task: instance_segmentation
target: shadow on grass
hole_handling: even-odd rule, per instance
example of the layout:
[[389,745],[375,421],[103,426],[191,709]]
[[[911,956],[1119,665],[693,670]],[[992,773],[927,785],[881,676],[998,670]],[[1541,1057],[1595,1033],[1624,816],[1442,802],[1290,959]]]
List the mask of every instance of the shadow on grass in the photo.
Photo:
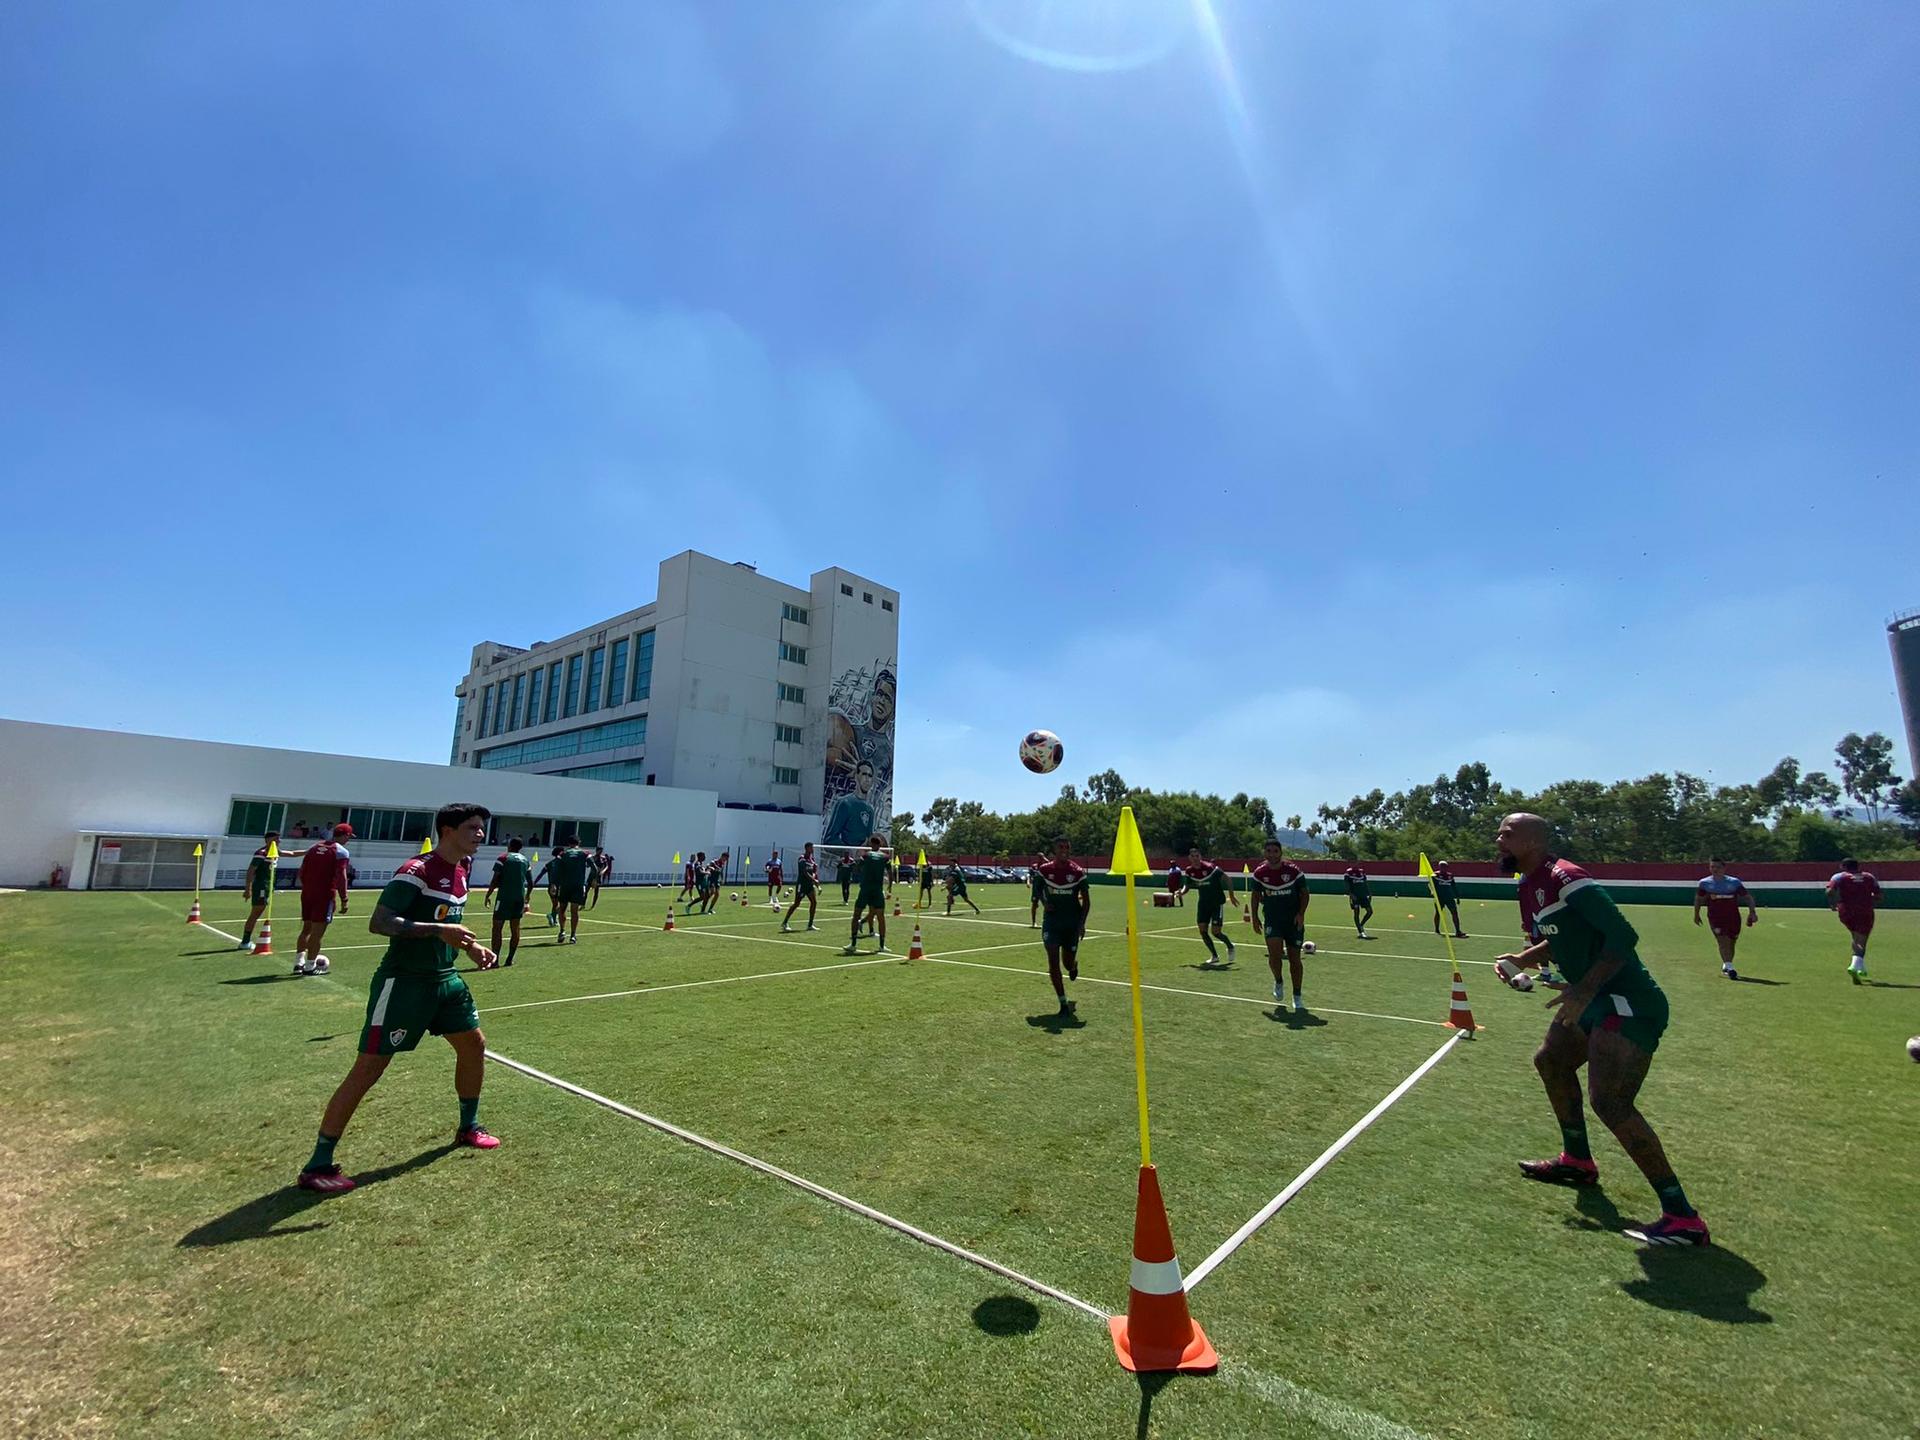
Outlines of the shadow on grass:
[[1231,959],[1225,961],[1211,960],[1190,964],[1185,967],[1205,972],[1225,972],[1236,968],[1236,962]]
[[334,1034],[311,1036],[306,1043],[321,1043],[328,1042],[341,1037]]
[[1030,1026],[1057,1035],[1069,1030],[1084,1028],[1086,1022],[1074,1011],[1059,1011],[1036,1015],[1030,1015],[1025,1019]]
[[988,1335],[1000,1337],[1029,1333],[1036,1329],[1041,1321],[1038,1307],[1024,1298],[1012,1295],[1003,1294],[990,1297],[980,1302],[972,1312],[972,1320],[975,1326]]
[[[286,1236],[326,1228],[326,1222],[284,1225],[280,1222],[297,1218],[314,1206],[334,1198],[288,1185],[275,1189],[187,1232],[176,1244],[176,1248],[205,1248],[246,1240]],[[352,1176],[359,1188],[399,1177],[442,1158],[458,1147],[448,1143],[426,1149],[408,1160]]]
[[[1633,1298],[1662,1309],[1691,1313],[1711,1321],[1730,1324],[1772,1324],[1773,1316],[1754,1307],[1750,1297],[1767,1284],[1767,1275],[1732,1250],[1716,1244],[1703,1247],[1642,1246],[1636,1255],[1644,1273],[1641,1279],[1621,1283],[1621,1290]],[[1619,1235],[1630,1223],[1600,1186],[1573,1187],[1581,1218],[1568,1218],[1568,1226]]]
[[270,973],[225,979],[215,982],[224,986],[258,985],[298,980],[306,977],[295,975],[289,969]]
[[1179,1376],[1176,1372],[1136,1373],[1136,1378],[1140,1392],[1140,1405],[1136,1430],[1136,1440],[1143,1440],[1150,1434],[1151,1410],[1155,1397]]
[[1920,984],[1892,982],[1870,979],[1866,979],[1861,982],[1867,987],[1876,988],[1909,989],[1920,989]]
[[224,945],[217,948],[180,952],[180,958],[203,958],[222,955],[243,955],[251,952],[241,950],[237,945]]
[[1773,987],[1787,986],[1793,983],[1762,978],[1749,975],[1739,975],[1735,983]]
[[1304,1010],[1296,1011],[1284,1009],[1276,1005],[1274,1009],[1262,1012],[1267,1018],[1276,1023],[1286,1024],[1290,1029],[1303,1029],[1324,1027],[1329,1023],[1326,1019]]

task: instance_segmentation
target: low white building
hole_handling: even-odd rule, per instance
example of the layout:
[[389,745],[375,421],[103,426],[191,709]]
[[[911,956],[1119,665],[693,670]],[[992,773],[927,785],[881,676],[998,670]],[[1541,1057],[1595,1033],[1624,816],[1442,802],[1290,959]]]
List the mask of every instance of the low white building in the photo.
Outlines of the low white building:
[[569,830],[613,855],[616,884],[669,879],[673,855],[731,850],[739,877],[751,855],[754,876],[775,846],[794,854],[804,841],[820,839],[820,815],[723,808],[715,790],[641,785],[266,748],[0,720],[0,887],[44,886],[58,866],[71,888],[192,889],[197,861],[201,886],[235,885],[266,830],[276,829],[293,848],[344,819],[357,833],[349,847],[361,886],[382,883],[400,861],[420,850],[436,809],[455,800],[481,803],[496,816],[478,871],[515,835],[544,854]]

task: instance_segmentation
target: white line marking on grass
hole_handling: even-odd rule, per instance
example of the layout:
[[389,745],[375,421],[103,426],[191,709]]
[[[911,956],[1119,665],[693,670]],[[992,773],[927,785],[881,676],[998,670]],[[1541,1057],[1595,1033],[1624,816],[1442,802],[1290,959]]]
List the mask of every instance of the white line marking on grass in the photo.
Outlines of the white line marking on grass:
[[634,996],[697,987],[731,984],[896,962],[896,957],[889,955],[869,959],[814,966],[805,966],[781,971],[739,976],[730,976],[636,988],[620,991],[483,1007],[479,1013],[488,1014],[511,1010]]
[[[235,955],[239,954],[240,937],[207,922],[203,917],[199,927],[235,942]],[[347,987],[338,982],[329,974],[311,972],[301,978],[317,979],[328,985],[345,991]],[[146,901],[164,912],[172,913],[166,906],[144,894],[135,892],[135,897]],[[287,973],[290,979],[294,973],[290,970]],[[252,955],[252,951],[243,952]]]
[[[1257,998],[1142,983],[1143,990],[1189,996],[1227,1002],[1251,1004],[1271,1009],[1273,1002]],[[1031,976],[1047,976],[1047,970],[998,965],[962,960],[952,957],[982,951],[959,951],[944,955],[927,955],[927,962],[959,965]],[[1445,1029],[1445,1022],[1440,1022],[1380,1013],[1315,1007],[1308,1013],[1333,1014],[1435,1026]],[[1128,987],[1130,982],[1083,975],[1078,983]],[[987,947],[993,949],[1013,947]]]
[[1302,1190],[1355,1139],[1402,1097],[1464,1037],[1465,1032],[1457,1032],[1330,1146],[1265,1206],[1196,1267],[1187,1278],[1185,1288],[1190,1292],[1238,1248]]
[[1047,1297],[1073,1307],[1103,1322],[1109,1313],[1070,1294],[779,1167],[664,1120],[645,1113],[488,1049],[485,1053],[490,1060],[673,1137],[788,1184]]
[[1291,1417],[1308,1421],[1320,1430],[1347,1440],[1433,1440],[1426,1434],[1338,1400],[1318,1394],[1284,1378],[1259,1371],[1236,1361],[1223,1358],[1219,1373],[1222,1379],[1243,1389]]
[[[1446,956],[1430,956],[1410,955],[1393,952],[1346,950],[1321,947],[1316,944],[1315,954],[1395,959],[1449,964]],[[1143,930],[1142,934],[1147,937],[1187,943],[1201,943],[1197,936],[1181,934],[1166,930]],[[1495,961],[1462,959],[1457,962],[1463,965],[1493,966]],[[1247,943],[1251,946],[1254,942],[1250,939]]]

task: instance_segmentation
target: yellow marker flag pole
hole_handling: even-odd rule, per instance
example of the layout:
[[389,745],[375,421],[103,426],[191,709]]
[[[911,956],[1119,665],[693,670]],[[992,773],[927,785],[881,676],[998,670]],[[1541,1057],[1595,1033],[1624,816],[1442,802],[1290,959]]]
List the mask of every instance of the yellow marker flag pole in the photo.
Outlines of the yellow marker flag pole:
[[1109,873],[1124,876],[1138,1112],[1142,1168],[1151,1166],[1148,1100],[1139,951],[1139,932],[1135,891],[1135,877],[1152,874],[1131,806],[1122,806]]
[[266,921],[270,924],[272,918],[273,900],[278,878],[277,861],[280,857],[280,852],[276,841],[270,840],[267,846],[267,857],[270,861],[269,876],[269,895],[265,915]]
[[[1440,914],[1441,910],[1435,879],[1435,872],[1426,854],[1421,852],[1418,858],[1418,874],[1427,881],[1430,896],[1434,905],[1436,916]],[[1450,934],[1441,930],[1449,958],[1457,976],[1459,969],[1459,965]]]
[[[924,846],[920,846],[918,854],[916,877],[919,886],[918,893],[927,893],[927,885],[928,863]],[[914,909],[918,910],[923,908],[916,894]]]
[[192,854],[196,860],[194,904],[199,905],[201,882],[201,862],[204,852],[203,845],[197,843]]

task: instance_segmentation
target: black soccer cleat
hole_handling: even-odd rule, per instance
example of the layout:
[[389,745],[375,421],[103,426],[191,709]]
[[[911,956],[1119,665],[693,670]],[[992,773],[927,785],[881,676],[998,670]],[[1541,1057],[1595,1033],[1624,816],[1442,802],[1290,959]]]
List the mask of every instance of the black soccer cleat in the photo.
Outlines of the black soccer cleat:
[[1590,1161],[1578,1161],[1563,1153],[1551,1160],[1519,1161],[1519,1168],[1525,1178],[1544,1183],[1577,1186],[1590,1186],[1598,1183],[1597,1163]]

